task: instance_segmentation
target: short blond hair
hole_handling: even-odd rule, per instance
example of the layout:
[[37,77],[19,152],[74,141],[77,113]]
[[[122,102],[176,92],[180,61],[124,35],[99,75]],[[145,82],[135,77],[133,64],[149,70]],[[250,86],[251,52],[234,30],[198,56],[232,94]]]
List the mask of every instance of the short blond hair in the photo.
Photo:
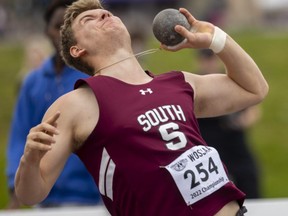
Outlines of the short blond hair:
[[65,13],[64,19],[64,23],[60,30],[61,38],[61,53],[62,57],[66,64],[75,68],[89,75],[94,75],[94,70],[89,64],[85,62],[80,58],[75,58],[71,56],[70,52],[70,48],[75,45],[76,45],[77,42],[75,38],[74,33],[72,29],[72,24],[76,17],[80,14],[88,10],[99,9],[103,9],[102,5],[100,1],[101,0],[78,0],[68,7]]

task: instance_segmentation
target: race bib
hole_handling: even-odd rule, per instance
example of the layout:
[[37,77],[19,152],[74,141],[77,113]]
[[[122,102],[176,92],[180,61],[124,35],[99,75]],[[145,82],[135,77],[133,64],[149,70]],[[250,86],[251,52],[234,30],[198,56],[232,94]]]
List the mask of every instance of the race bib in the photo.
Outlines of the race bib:
[[173,178],[179,190],[187,205],[190,205],[206,197],[219,189],[225,185],[229,180],[227,176],[217,151],[215,148],[206,146],[195,146],[185,152],[176,159],[171,163],[165,167],[169,172]]

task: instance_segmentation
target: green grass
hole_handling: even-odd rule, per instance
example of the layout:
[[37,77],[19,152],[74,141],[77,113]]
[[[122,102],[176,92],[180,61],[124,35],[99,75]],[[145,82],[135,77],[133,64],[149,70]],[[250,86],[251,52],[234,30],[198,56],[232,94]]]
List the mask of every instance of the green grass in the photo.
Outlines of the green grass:
[[[288,171],[286,167],[288,164],[288,131],[288,97],[286,89],[288,85],[288,33],[280,33],[246,32],[230,33],[235,39],[255,60],[263,72],[270,85],[270,91],[268,96],[261,105],[263,115],[259,122],[249,131],[251,142],[251,147],[255,152],[262,170],[262,177],[261,177],[263,196],[267,198],[278,197],[288,197],[288,188],[286,184],[288,181]],[[15,102],[16,92],[16,76],[21,66],[23,55],[22,47],[15,44],[0,44],[0,89],[0,97],[0,115],[1,115],[0,128],[0,208],[6,206],[8,198],[7,191],[7,186],[5,174],[5,156],[7,139],[13,107]],[[177,69],[189,71],[195,71],[197,66],[193,56],[195,52],[188,50],[184,50],[177,53],[170,53],[165,51],[161,51],[144,57],[145,67],[156,73],[173,69]],[[154,48],[159,45],[153,40],[150,45],[150,48]]]
[[263,116],[260,122],[250,131],[253,148],[256,153],[260,163],[262,172],[262,190],[265,197],[288,197],[288,189],[286,185],[288,181],[288,171],[286,167],[288,164],[288,156],[287,158],[288,148],[287,141],[288,135],[287,131],[288,127],[288,117],[287,113],[288,109],[288,97],[286,88],[288,85],[288,76],[287,72],[288,64],[288,46],[287,33],[269,34],[258,33],[258,34],[239,36],[239,41],[254,58],[263,72],[270,86],[269,95],[262,104]]
[[5,173],[6,159],[6,151],[7,137],[10,125],[11,117],[16,95],[16,77],[20,68],[22,62],[22,58],[23,54],[21,46],[14,44],[5,44],[0,42],[0,89],[0,114],[1,118],[0,127],[0,180],[0,209],[6,206],[8,198],[8,193]]

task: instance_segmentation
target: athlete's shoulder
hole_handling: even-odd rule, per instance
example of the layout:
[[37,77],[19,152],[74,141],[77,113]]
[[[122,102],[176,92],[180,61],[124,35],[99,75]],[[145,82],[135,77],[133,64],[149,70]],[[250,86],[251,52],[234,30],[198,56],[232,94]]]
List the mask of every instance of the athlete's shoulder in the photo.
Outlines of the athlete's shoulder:
[[183,75],[182,71],[172,70],[173,71],[168,71],[160,74],[157,76],[166,77],[174,77],[181,76],[179,77],[183,76]]
[[[94,126],[99,113],[98,108],[98,104],[96,98],[90,88],[87,87],[87,84],[79,88],[69,92],[65,94],[60,97],[50,106],[48,110],[50,113],[54,113],[60,111],[62,118],[66,120],[65,124],[73,125],[74,132],[76,137],[83,137],[87,138],[88,134],[92,131],[89,130],[86,134],[86,128],[91,125],[90,129]],[[79,138],[76,139],[79,140]]]
[[79,79],[75,82],[74,89],[76,89],[84,85],[90,85],[88,86],[94,85],[98,83],[99,84],[101,84],[101,78],[105,78],[105,76],[87,76],[89,77],[84,77]]
[[92,95],[94,97],[92,93],[90,88],[87,87],[87,85],[83,85],[78,88],[74,90],[67,92],[69,93],[64,94],[58,98],[55,102],[62,106],[64,106],[72,108],[72,106],[82,107],[80,106],[83,104],[88,104],[91,99]]
[[155,78],[158,80],[169,81],[174,80],[174,81],[178,80],[179,81],[183,81],[185,80],[182,71],[166,71],[168,72],[164,72],[157,75],[154,75],[154,79]]

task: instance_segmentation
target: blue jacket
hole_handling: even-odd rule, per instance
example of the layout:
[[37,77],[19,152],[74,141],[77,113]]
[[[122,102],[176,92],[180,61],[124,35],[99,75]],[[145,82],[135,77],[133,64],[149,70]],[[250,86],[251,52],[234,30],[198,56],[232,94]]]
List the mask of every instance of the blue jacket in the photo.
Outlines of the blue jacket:
[[[14,179],[17,168],[24,149],[27,135],[32,127],[40,123],[44,114],[48,108],[57,98],[73,89],[75,81],[81,78],[86,78],[86,75],[69,67],[65,67],[60,75],[56,75],[54,69],[53,56],[45,61],[41,67],[28,74],[24,81],[20,90],[17,102],[15,108],[11,126],[9,141],[7,149],[7,168],[8,184],[9,188],[14,188]],[[76,155],[72,155],[68,160],[64,170],[55,184],[47,198],[43,201],[42,205],[65,204],[91,205],[99,203],[101,199],[97,188],[92,178],[80,160]]]

